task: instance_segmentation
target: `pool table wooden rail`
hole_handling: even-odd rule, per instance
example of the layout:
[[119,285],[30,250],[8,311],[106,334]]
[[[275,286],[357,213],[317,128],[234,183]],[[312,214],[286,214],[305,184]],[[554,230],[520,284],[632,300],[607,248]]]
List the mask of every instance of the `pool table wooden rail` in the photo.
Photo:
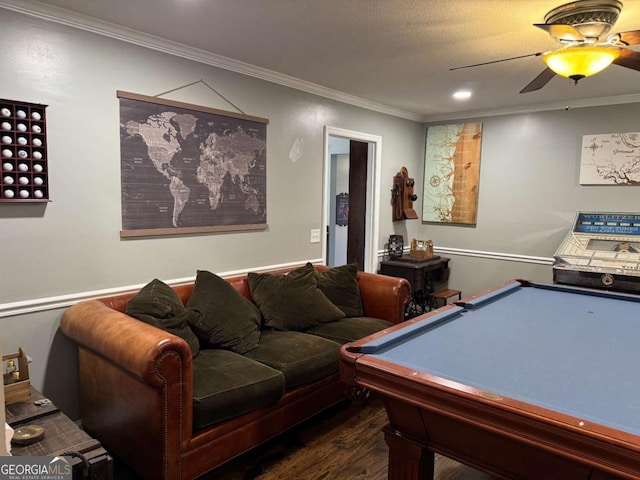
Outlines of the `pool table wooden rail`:
[[357,342],[342,346],[340,376],[349,385],[369,389],[383,396],[389,421],[385,431],[385,439],[389,447],[389,479],[398,480],[433,478],[434,451],[501,478],[582,480],[640,479],[640,436],[584,421],[578,418],[482,390],[359,353],[358,346],[402,328],[406,323],[413,323],[455,307],[451,305],[435,312],[431,312]]

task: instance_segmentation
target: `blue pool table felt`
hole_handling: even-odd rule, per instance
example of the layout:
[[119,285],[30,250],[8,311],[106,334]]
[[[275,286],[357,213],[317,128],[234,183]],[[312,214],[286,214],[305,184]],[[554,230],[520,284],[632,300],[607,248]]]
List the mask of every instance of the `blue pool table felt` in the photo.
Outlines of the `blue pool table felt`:
[[458,307],[418,322],[397,332],[402,338],[398,340],[393,334],[364,345],[361,351],[387,361],[483,390],[570,415],[587,422],[592,422],[640,435],[640,376],[638,368],[640,361],[640,300],[616,296],[579,294],[573,289],[534,286],[524,287],[516,283],[487,299],[480,299],[464,308]]

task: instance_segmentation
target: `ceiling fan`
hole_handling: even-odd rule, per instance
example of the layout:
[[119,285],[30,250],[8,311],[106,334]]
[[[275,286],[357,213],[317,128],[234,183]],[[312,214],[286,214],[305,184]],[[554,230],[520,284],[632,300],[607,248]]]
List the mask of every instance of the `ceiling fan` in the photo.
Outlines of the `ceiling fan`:
[[617,20],[623,5],[620,0],[579,0],[562,5],[548,12],[545,17],[545,23],[533,25],[549,33],[561,46],[557,50],[542,52],[449,69],[455,70],[540,55],[548,67],[519,92],[526,93],[541,89],[557,74],[573,79],[577,85],[578,80],[603,70],[612,63],[635,70],[640,71],[640,53],[628,47],[640,44],[640,30],[611,34],[609,32]]

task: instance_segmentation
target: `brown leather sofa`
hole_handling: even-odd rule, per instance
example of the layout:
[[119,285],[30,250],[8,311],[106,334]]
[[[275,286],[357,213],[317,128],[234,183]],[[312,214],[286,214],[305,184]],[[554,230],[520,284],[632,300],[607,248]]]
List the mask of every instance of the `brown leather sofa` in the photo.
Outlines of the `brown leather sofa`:
[[[191,479],[199,476],[346,398],[346,385],[340,382],[337,361],[335,373],[315,381],[286,390],[276,403],[200,429],[194,429],[194,372],[191,351],[183,339],[124,314],[127,303],[135,293],[78,303],[67,310],[61,320],[61,331],[78,344],[80,391],[80,414],[84,428],[145,479]],[[405,306],[410,298],[410,287],[407,280],[375,274],[359,272],[357,278],[365,316],[397,323],[403,320]],[[225,279],[245,297],[251,299],[247,275]],[[173,287],[185,304],[193,289],[192,284]],[[316,266],[317,271],[328,267]]]

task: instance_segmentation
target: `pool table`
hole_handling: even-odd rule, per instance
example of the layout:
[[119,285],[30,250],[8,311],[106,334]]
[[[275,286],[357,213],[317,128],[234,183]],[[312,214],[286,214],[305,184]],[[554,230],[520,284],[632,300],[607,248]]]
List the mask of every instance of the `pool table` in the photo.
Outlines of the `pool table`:
[[384,431],[389,450],[388,478],[400,480],[433,478],[434,451],[503,479],[640,479],[640,296],[516,280],[408,321],[341,348],[341,379],[353,387],[377,392],[383,397],[389,422]]

